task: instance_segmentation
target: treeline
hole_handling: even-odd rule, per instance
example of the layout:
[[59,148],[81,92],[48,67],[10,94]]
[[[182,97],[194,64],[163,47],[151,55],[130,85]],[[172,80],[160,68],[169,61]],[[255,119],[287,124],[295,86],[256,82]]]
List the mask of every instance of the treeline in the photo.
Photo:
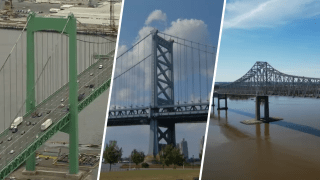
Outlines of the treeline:
[[[163,170],[165,166],[169,167],[171,164],[175,170],[176,166],[183,166],[186,162],[186,160],[180,150],[172,145],[166,145],[158,154],[154,159],[155,159],[155,163],[161,163]],[[121,159],[122,155],[123,152],[121,147],[120,149],[116,143],[111,143],[113,144],[107,144],[103,155],[104,161],[104,163],[109,163],[110,165],[110,172],[111,170],[111,165],[117,163],[122,160]],[[149,164],[145,162],[144,163],[146,156],[143,151],[139,151],[135,149],[131,152],[130,158],[132,162],[136,164],[136,166],[140,164],[142,168],[148,168]]]

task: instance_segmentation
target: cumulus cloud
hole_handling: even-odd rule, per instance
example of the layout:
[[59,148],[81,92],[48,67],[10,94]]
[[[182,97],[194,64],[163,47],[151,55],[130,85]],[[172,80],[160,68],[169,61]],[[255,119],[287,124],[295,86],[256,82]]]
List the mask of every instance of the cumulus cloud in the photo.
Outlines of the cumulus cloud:
[[[119,77],[114,82],[114,86],[117,90],[116,91],[117,96],[113,95],[112,102],[111,104],[119,106],[126,103],[129,97],[135,97],[133,105],[137,105],[141,104],[148,105],[148,101],[147,99],[151,97],[150,86],[151,88],[151,57],[149,56],[151,52],[151,43],[152,37],[147,35],[155,28],[149,25],[152,21],[161,20],[165,21],[166,15],[160,10],[156,10],[149,15],[144,26],[139,30],[134,44],[139,43],[132,48],[122,45],[118,47],[117,62],[114,77]],[[188,69],[183,69],[183,72],[178,73],[175,69],[174,81],[182,84],[190,80],[188,87],[184,85],[184,88],[192,88],[192,73],[198,73],[200,70],[201,77],[197,74],[195,78],[195,91],[198,91],[199,83],[204,90],[206,81],[207,76],[211,84],[212,80],[213,68],[213,63],[215,56],[215,48],[203,46],[199,47],[198,43],[209,44],[208,40],[209,35],[208,28],[204,21],[196,19],[176,19],[170,23],[169,28],[162,24],[162,27],[158,27],[161,32],[194,42],[193,46],[194,57],[191,56],[191,46],[190,42],[186,42],[173,38],[175,42],[173,46],[175,62],[175,67],[185,67],[185,64],[189,64]],[[178,97],[188,97],[188,101],[198,101],[200,96],[198,93],[197,97],[188,95],[181,95]],[[177,56],[178,54],[183,56],[182,61],[178,61]],[[203,91],[201,97],[206,99],[206,91]],[[176,43],[185,44],[187,48],[182,47]],[[208,51],[213,53],[205,55],[203,51]],[[198,53],[197,48],[202,48],[202,52]],[[201,66],[198,64],[200,57],[202,60]],[[145,40],[140,42],[144,37],[149,36]],[[129,50],[127,53],[120,57],[121,54]],[[134,69],[129,69],[134,65],[136,65]],[[201,78],[202,83],[197,82]],[[122,87],[123,83],[127,87]],[[169,40],[168,36],[164,37]],[[143,61],[141,60],[146,59],[141,63],[137,63]],[[159,33],[162,38],[164,36]],[[182,91],[181,88],[177,91]],[[136,86],[140,83],[139,87]]]
[[148,17],[145,22],[146,25],[148,25],[155,21],[161,21],[166,22],[167,18],[166,14],[164,13],[160,10],[154,10]]
[[290,22],[295,19],[299,19],[312,17],[320,14],[320,3],[315,0],[264,0],[260,1],[252,0],[234,0],[226,4],[225,16],[224,21],[224,28],[227,29],[233,28],[238,29],[245,29],[262,28],[260,27],[268,28],[272,28],[279,25],[286,24]]

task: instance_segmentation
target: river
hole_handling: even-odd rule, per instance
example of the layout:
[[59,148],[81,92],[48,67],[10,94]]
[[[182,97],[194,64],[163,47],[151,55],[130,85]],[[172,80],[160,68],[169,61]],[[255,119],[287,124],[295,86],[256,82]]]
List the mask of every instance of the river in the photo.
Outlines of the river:
[[[270,117],[281,117],[283,120],[275,122],[252,125],[246,125],[239,122],[255,118],[255,99],[251,98],[244,100],[232,100],[228,99],[228,111],[217,111],[215,106],[211,116],[208,134],[205,158],[202,179],[313,179],[320,175],[320,158],[319,154],[320,144],[320,99],[305,98],[279,97],[274,96],[269,98]],[[221,101],[222,105],[225,102]]]

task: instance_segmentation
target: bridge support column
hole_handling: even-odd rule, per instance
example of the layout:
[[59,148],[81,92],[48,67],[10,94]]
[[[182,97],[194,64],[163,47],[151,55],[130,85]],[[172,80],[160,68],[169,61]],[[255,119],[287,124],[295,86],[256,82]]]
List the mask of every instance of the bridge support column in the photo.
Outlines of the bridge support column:
[[264,100],[265,104],[264,102],[264,119],[267,120],[269,119],[269,105],[268,96],[257,96],[256,99],[256,120],[260,120],[261,119],[260,108],[261,101]]
[[[29,20],[27,31],[27,62],[26,66],[27,72],[26,81],[27,79],[26,86],[26,112],[34,111],[36,102],[35,97],[35,87],[34,89],[35,83],[35,69],[34,48],[34,32],[32,29],[32,27],[34,23],[35,14],[33,13],[28,16]],[[31,154],[26,161],[26,170],[29,171],[35,171],[35,153],[31,153]]]
[[[227,94],[221,95],[223,94],[218,94],[218,106],[217,110],[227,110],[228,109],[227,104]],[[225,107],[221,107],[220,104],[220,100],[223,99],[225,100]]]
[[159,143],[158,136],[158,121],[154,119],[151,119],[150,122],[150,128],[149,145],[149,153],[147,154],[155,156],[158,154],[159,147],[158,144]]
[[67,28],[70,28],[68,29],[69,39],[69,101],[70,105],[69,109],[70,113],[69,132],[69,173],[72,174],[78,174],[79,170],[78,154],[79,142],[78,133],[79,135],[78,128],[78,94],[77,71],[77,41],[76,37],[77,29],[76,20],[73,15],[69,15],[68,18],[70,18],[68,24]]
[[[166,124],[162,127],[168,128],[163,132],[159,127],[158,129],[159,135],[158,140],[159,142],[162,138],[163,139],[165,140],[167,144],[171,144],[175,147],[176,146],[175,129],[175,123],[169,123],[167,124]],[[159,152],[161,149],[161,147],[159,147]]]

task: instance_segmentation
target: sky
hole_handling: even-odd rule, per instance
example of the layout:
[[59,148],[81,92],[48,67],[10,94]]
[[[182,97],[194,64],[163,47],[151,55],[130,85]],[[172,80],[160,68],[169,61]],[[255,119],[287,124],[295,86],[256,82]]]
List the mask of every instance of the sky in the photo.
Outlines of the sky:
[[258,1],[254,0],[228,0],[226,6],[222,33],[221,37],[220,52],[217,65],[216,82],[233,82],[242,76],[253,66],[256,61],[265,61],[278,70],[286,74],[309,77],[315,77],[320,78],[320,42],[320,21],[319,17],[320,11],[320,1],[316,0],[262,0]]
[[[222,12],[223,0],[210,1],[202,0],[198,1],[184,0],[177,0],[173,1],[165,0],[161,1],[153,0],[136,0],[134,1],[125,1],[124,5],[121,29],[119,40],[118,56],[150,32],[153,28],[157,28],[159,31],[193,41],[214,46],[217,46],[218,42]],[[129,126],[125,127],[107,127],[105,142],[107,143],[111,140],[116,140],[118,144],[123,150],[123,157],[128,157],[132,150],[135,149],[142,151],[146,154],[148,154],[149,139],[149,126]],[[205,135],[206,123],[198,123],[196,124],[176,124],[176,141],[179,142],[184,138],[188,143],[189,157],[193,156],[198,157],[200,146],[200,138]]]

